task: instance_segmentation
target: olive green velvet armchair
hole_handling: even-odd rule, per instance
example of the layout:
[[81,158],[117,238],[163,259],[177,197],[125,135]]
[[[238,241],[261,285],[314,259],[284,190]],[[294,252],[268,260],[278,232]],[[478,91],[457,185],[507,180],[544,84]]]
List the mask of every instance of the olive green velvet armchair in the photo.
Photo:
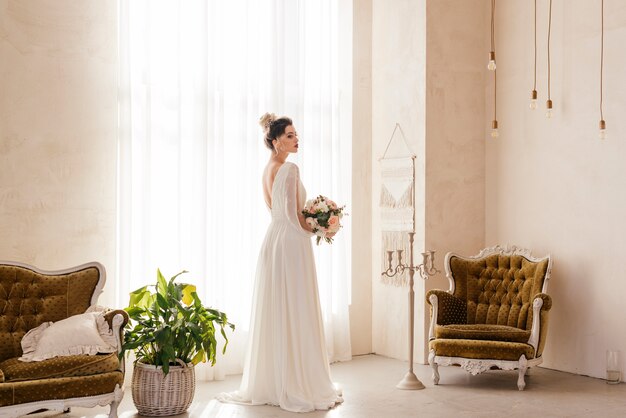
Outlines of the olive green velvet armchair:
[[95,262],[60,271],[43,271],[26,264],[0,261],[0,417],[17,417],[42,409],[64,411],[73,406],[93,407],[97,405],[110,405],[109,418],[117,418],[117,408],[123,396],[124,376],[124,364],[117,358],[121,346],[122,330],[128,320],[126,312],[119,310],[103,310],[104,320],[115,337],[117,352],[106,354],[61,356],[39,361],[25,362],[20,359],[22,353],[21,338],[30,330],[46,322],[56,322],[85,312],[91,307],[98,310],[95,306],[105,282],[105,270],[101,264]]
[[528,250],[515,247],[505,248],[496,246],[482,250],[477,256],[465,257],[452,253],[447,253],[444,264],[450,287],[448,291],[432,290],[427,293],[426,298],[431,307],[431,320],[429,332],[429,363],[433,370],[433,382],[437,385],[440,379],[438,366],[459,365],[474,376],[491,369],[518,370],[517,388],[522,391],[525,386],[525,375],[528,368],[540,364],[547,336],[548,316],[552,302],[551,297],[546,294],[552,266],[551,257],[534,258]]

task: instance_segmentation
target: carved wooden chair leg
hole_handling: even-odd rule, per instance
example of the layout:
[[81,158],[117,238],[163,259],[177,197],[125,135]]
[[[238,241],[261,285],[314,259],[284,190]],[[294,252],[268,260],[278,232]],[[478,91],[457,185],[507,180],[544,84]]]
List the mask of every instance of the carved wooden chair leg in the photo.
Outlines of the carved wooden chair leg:
[[113,401],[110,405],[110,410],[108,418],[118,418],[118,414],[117,412],[120,401]]
[[438,365],[435,361],[435,354],[434,350],[431,350],[429,354],[429,363],[433,371],[432,374],[433,384],[438,385],[440,378],[440,376],[438,370]]
[[518,383],[518,388],[520,391],[524,390],[525,386],[525,375],[528,368],[527,364],[527,360],[525,356],[523,355],[522,355],[519,360],[518,380],[517,385]]
[[115,395],[114,399],[110,404],[110,408],[109,417],[107,418],[118,418],[118,414],[117,412],[119,405],[121,402],[123,398],[123,393],[124,395],[122,388],[118,385],[117,384],[114,391]]

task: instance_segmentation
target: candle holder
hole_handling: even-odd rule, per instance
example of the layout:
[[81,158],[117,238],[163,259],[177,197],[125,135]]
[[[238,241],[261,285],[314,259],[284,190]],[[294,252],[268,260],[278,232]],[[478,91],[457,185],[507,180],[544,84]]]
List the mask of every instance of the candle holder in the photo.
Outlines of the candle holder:
[[[420,276],[424,280],[440,271],[434,267],[434,261],[435,251],[428,251],[421,253],[423,258],[422,264],[416,265],[413,264],[413,245],[415,232],[409,232],[409,245],[410,251],[408,264],[403,263],[402,257],[403,250],[387,250],[387,256],[388,268],[380,274],[389,277],[393,277],[406,271],[410,272],[409,273],[409,369],[403,379],[398,383],[397,388],[407,390],[413,390],[424,389],[425,387],[414,374],[413,367],[414,335],[414,276],[417,271]],[[396,251],[398,260],[394,269],[393,265],[393,255]]]

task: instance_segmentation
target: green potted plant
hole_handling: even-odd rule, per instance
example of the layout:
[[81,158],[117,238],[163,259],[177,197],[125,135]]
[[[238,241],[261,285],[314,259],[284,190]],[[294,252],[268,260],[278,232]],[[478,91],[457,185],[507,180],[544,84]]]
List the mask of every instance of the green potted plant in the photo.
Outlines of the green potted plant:
[[174,282],[176,278],[187,271],[180,272],[167,281],[159,270],[157,270],[157,284],[149,286],[145,286],[130,293],[129,306],[125,309],[129,316],[131,326],[126,328],[120,357],[129,351],[134,351],[136,358],[134,365],[132,381],[132,397],[140,415],[163,416],[180,414],[187,410],[193,399],[195,388],[194,366],[199,363],[209,361],[213,366],[216,361],[217,342],[215,333],[218,326],[224,339],[223,354],[229,342],[224,328],[229,327],[234,330],[235,326],[229,322],[225,313],[204,306],[198,296],[194,285]]

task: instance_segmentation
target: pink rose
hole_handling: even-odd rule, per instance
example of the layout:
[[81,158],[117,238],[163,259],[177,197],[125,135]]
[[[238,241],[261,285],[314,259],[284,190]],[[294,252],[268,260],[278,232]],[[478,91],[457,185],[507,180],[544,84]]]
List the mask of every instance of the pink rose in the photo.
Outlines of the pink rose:
[[336,232],[339,230],[340,226],[340,220],[338,216],[334,215],[329,218],[328,223],[328,230],[332,232]]

